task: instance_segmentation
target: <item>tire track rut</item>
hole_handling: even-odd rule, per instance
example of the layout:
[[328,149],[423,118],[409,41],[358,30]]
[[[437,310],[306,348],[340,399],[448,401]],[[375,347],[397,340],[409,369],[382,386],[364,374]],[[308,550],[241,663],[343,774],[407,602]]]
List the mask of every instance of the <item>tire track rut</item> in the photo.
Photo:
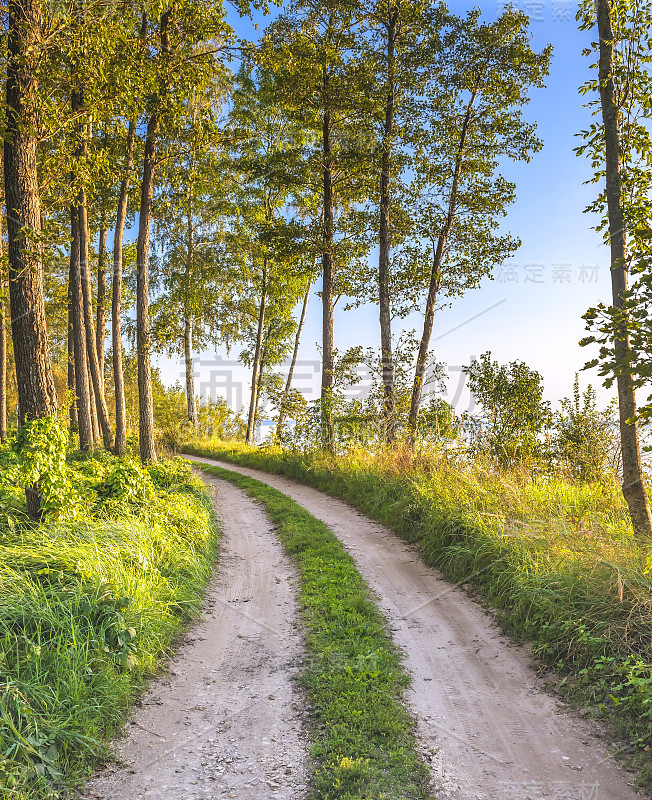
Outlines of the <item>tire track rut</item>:
[[127,726],[127,735],[115,747],[122,766],[109,766],[86,785],[84,797],[111,800],[216,800],[224,798],[298,800],[306,795],[308,752],[304,697],[296,682],[304,653],[300,633],[294,626],[298,616],[295,586],[296,574],[262,509],[231,483],[204,476],[206,483],[217,491],[216,507],[223,531],[218,569],[207,593],[202,622],[193,627],[165,675],[153,681]]

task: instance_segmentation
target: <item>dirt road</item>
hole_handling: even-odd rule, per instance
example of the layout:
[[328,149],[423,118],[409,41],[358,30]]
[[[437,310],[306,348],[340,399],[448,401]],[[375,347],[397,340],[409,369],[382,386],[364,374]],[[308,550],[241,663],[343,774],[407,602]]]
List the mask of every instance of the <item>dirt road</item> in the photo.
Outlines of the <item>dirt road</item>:
[[220,800],[224,798],[297,800],[305,795],[308,746],[305,733],[304,700],[296,682],[303,654],[300,635],[293,626],[297,615],[293,569],[262,510],[231,483],[206,478],[208,485],[216,489],[216,507],[223,523],[219,568],[207,595],[203,622],[196,626],[170,666],[168,675],[155,681],[132,716],[127,735],[116,747],[124,767],[111,767],[87,784],[85,797],[112,800]]
[[[433,766],[433,793],[442,800],[632,800],[639,797],[632,788],[632,778],[619,769],[587,723],[563,710],[553,697],[541,690],[524,650],[509,643],[480,606],[417,559],[414,551],[389,531],[367,519],[348,506],[317,491],[284,478],[222,463],[226,468],[256,478],[284,492],[333,529],[355,559],[361,573],[374,590],[414,678],[409,697],[423,751]],[[193,457],[197,461],[219,463]]]

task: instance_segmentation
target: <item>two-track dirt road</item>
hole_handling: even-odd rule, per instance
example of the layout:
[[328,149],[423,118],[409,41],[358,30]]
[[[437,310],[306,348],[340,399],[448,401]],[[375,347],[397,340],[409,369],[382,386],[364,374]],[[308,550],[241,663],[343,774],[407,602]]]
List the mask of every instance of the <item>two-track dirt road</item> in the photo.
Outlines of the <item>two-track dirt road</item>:
[[[220,562],[208,594],[204,621],[195,627],[165,676],[152,684],[116,749],[124,764],[108,768],[87,784],[85,797],[112,800],[192,800],[303,798],[306,794],[309,743],[303,708],[305,702],[296,681],[303,655],[294,586],[294,572],[260,506],[227,482],[204,476],[215,492],[216,508],[222,520],[223,534]],[[407,696],[423,756],[433,767],[432,796],[441,800],[636,800],[632,778],[617,766],[589,724],[564,710],[551,695],[543,691],[524,650],[507,642],[484,609],[417,559],[416,552],[387,530],[325,494],[277,476],[220,463],[234,471],[254,477],[284,492],[333,529],[356,561],[359,570],[373,590],[414,677]]]
[[433,794],[442,800],[540,800],[632,800],[638,796],[632,787],[633,780],[615,764],[589,724],[564,710],[554,697],[542,690],[524,649],[511,645],[491,620],[491,616],[463,592],[442,579],[437,572],[419,561],[414,550],[381,526],[369,520],[345,504],[322,493],[281,477],[222,463],[228,469],[254,477],[283,492],[330,526],[353,556],[361,573],[376,594],[397,642],[404,651],[413,680],[408,696],[424,754],[433,766]]

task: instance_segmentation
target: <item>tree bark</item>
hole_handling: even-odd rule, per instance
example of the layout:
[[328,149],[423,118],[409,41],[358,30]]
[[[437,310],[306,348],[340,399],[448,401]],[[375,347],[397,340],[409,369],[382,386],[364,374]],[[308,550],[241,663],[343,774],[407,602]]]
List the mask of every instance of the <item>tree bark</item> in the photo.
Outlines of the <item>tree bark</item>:
[[[332,134],[332,116],[327,102],[323,117],[322,134],[323,160],[323,186],[324,190],[323,205],[322,296],[322,355],[321,404],[321,436],[323,449],[332,453],[335,447],[333,408],[334,346],[333,299],[333,262],[334,238],[332,152],[331,140]],[[328,68],[324,66],[322,75],[324,96],[328,98],[330,78]]]
[[[19,422],[55,415],[57,407],[57,400],[48,348],[44,296],[42,247],[40,242],[41,214],[37,165],[38,93],[38,70],[43,32],[43,21],[40,0],[10,0],[8,4],[6,86],[6,121],[4,139],[4,160],[5,194],[8,225],[8,248],[10,307],[19,407]],[[34,520],[40,518],[40,496],[35,487],[27,487],[26,492],[27,511]]]
[[[156,461],[152,386],[151,373],[151,353],[149,307],[149,252],[152,205],[155,177],[157,139],[161,122],[155,109],[149,116],[146,135],[139,216],[139,227],[137,245],[137,345],[139,412],[139,439],[140,455],[143,462]],[[170,42],[168,28],[173,9],[168,9],[161,15],[159,24],[161,52],[167,54],[170,50]],[[162,83],[155,106],[166,89]]]
[[96,332],[96,346],[100,376],[102,384],[102,390],[104,390],[105,335],[106,327],[106,296],[107,232],[106,215],[103,211],[99,237],[98,258],[97,291]]
[[71,210],[71,243],[69,285],[70,309],[70,319],[72,324],[74,385],[76,389],[76,398],[77,420],[79,436],[79,445],[81,450],[87,450],[92,449],[94,442],[88,373],[86,355],[86,342],[82,293],[80,259],[80,240],[78,207],[74,206]]
[[131,119],[128,130],[123,177],[121,182],[114,234],[113,253],[112,316],[112,348],[114,383],[116,428],[115,445],[115,454],[122,457],[126,450],[126,411],[122,357],[121,320],[123,241],[128,202],[128,193],[133,167],[135,139],[135,123]]
[[192,351],[193,347],[193,321],[188,315],[184,321],[184,350],[185,362],[186,384],[187,408],[188,419],[192,425],[194,431],[197,432],[198,426],[198,420],[195,396],[194,377],[194,371]]
[[263,272],[261,288],[261,298],[259,308],[259,312],[257,334],[252,371],[252,381],[246,438],[246,445],[252,445],[254,439],[255,427],[255,418],[257,407],[258,385],[258,375],[260,366],[264,333],[266,306],[268,288],[267,284],[268,280],[268,260],[265,256],[263,263]]
[[69,410],[70,432],[78,432],[78,414],[76,392],[76,385],[74,355],[74,330],[72,300],[72,287],[69,276],[67,296],[67,387],[71,397],[71,401]]
[[614,40],[609,0],[597,0],[596,4],[599,39],[599,83],[605,142],[606,195],[607,199],[611,264],[612,300],[615,311],[620,314],[614,340],[614,348],[617,361],[623,366],[617,376],[618,403],[623,471],[622,491],[628,506],[634,532],[639,539],[652,538],[652,517],[645,487],[640,450],[635,392],[630,371],[631,355],[629,324],[623,300],[628,284],[627,246],[622,193],[621,138],[618,107],[615,97],[613,74]]
[[151,370],[151,354],[149,308],[149,247],[151,220],[151,210],[154,184],[156,149],[156,140],[159,128],[159,122],[157,114],[152,114],[148,122],[145,148],[137,246],[137,346],[139,413],[139,439],[140,455],[143,462],[156,461]]
[[[184,321],[184,345],[187,409],[188,418],[195,432],[198,428],[198,421],[195,397],[194,376],[194,371],[192,354],[193,342],[193,318],[187,309]],[[195,235],[193,215],[193,198],[191,185],[189,193],[187,216],[187,235],[186,272],[185,276],[186,282],[185,290],[188,291],[191,279],[194,257],[194,251]],[[194,160],[191,154],[191,173],[194,166]]]
[[291,388],[299,350],[302,331],[304,326],[312,283],[310,283],[307,289],[303,300],[302,309],[296,332],[293,352],[290,366],[279,411],[279,417],[277,422],[276,437],[280,441],[284,421],[286,413],[287,402]]
[[[4,442],[7,437],[7,338],[6,327],[7,323],[5,294],[6,290],[6,282],[4,276],[4,267],[0,271],[0,441]],[[2,218],[0,212],[0,256],[3,256],[2,231]]]
[[[44,298],[42,250],[39,239],[41,231],[41,214],[37,167],[37,140],[36,136],[38,92],[37,65],[42,27],[41,4],[36,0],[10,0],[8,8],[8,55],[6,89],[7,114],[4,149],[5,188],[8,225],[8,242],[10,309],[21,422],[56,414],[57,401],[48,348]],[[40,499],[28,493],[28,511],[39,514]]]
[[384,131],[381,156],[380,200],[379,255],[378,280],[379,288],[379,307],[383,393],[384,438],[387,443],[394,443],[396,436],[395,384],[392,348],[390,282],[390,256],[391,240],[390,223],[391,195],[392,139],[394,131],[395,91],[395,47],[399,9],[397,4],[389,6],[387,24],[387,90]]
[[410,443],[414,446],[416,442],[418,415],[420,408],[428,353],[433,326],[436,304],[441,282],[441,268],[449,236],[455,221],[458,191],[468,133],[471,125],[473,108],[477,94],[473,92],[468,104],[460,133],[460,139],[456,156],[446,219],[433,250],[433,261],[424,318],[424,324],[415,371],[408,423]]
[[113,447],[113,436],[104,393],[104,384],[100,370],[95,335],[93,328],[93,313],[91,291],[89,261],[89,237],[85,189],[81,188],[78,199],[80,244],[80,257],[82,292],[87,355],[95,409],[105,449],[111,451]]

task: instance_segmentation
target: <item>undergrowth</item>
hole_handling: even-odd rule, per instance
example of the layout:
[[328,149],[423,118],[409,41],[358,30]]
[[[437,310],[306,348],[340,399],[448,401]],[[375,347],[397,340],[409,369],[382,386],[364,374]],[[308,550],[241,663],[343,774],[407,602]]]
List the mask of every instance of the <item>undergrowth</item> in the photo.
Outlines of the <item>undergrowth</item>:
[[384,618],[369,597],[369,590],[342,545],[327,526],[280,492],[260,482],[220,468],[201,465],[206,472],[229,480],[263,503],[287,551],[294,559],[300,575],[300,603],[305,624],[308,656],[303,681],[309,694],[315,727],[312,754],[316,765],[310,796],[316,800],[372,800],[382,797],[403,800],[427,797],[424,788],[426,773],[415,751],[412,724],[402,702],[402,693],[408,682],[400,655],[387,633]]
[[[0,797],[15,800],[69,797],[68,790],[82,782],[123,720],[130,701],[138,694],[183,625],[195,612],[213,560],[217,538],[210,503],[200,481],[193,477],[187,464],[178,459],[144,467],[132,459],[116,459],[102,451],[94,454],[56,451],[56,470],[48,457],[47,471],[36,463],[43,456],[33,447],[30,455],[12,445],[0,451]],[[23,486],[27,480],[40,487],[44,512],[41,523],[30,522],[25,512]]]
[[614,734],[622,739],[621,753],[640,769],[639,784],[652,789],[652,769],[649,754],[652,744],[652,581],[645,567],[645,556],[633,538],[619,487],[577,483],[550,477],[497,473],[476,463],[459,463],[441,454],[404,451],[354,452],[344,457],[283,451],[277,448],[252,449],[235,443],[193,442],[183,450],[285,475],[337,496],[398,532],[402,537],[418,546],[424,562],[438,567],[454,582],[474,585],[497,611],[501,625],[517,638],[532,642],[536,658],[556,672],[565,696],[611,724]]

